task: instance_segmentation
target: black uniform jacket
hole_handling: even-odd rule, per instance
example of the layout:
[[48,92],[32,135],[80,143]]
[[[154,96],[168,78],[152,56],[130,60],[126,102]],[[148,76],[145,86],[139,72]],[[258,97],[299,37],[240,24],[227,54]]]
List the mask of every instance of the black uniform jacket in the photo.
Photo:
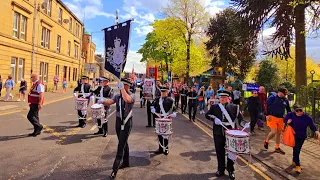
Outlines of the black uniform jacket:
[[[190,98],[196,98],[198,94],[197,93],[196,91],[190,91],[192,92],[188,92],[187,96]],[[197,99],[189,99],[189,103],[197,103]]]
[[[106,98],[110,98],[110,100],[113,96],[113,90],[110,86],[106,85],[108,86],[104,86],[103,89],[103,97]],[[92,91],[90,91],[98,97],[100,97],[100,93],[102,86],[99,86],[98,88]]]
[[187,95],[188,94],[188,90],[184,89],[180,90],[180,92],[181,96],[183,93],[183,95]]
[[[214,119],[210,117],[209,116],[209,115],[213,115],[219,119],[223,122],[228,122],[228,121],[224,116],[219,106],[219,104],[213,104],[210,109],[206,114],[206,118],[212,121],[214,121]],[[233,104],[227,104],[226,107],[225,107],[230,117],[233,122],[238,118],[239,123],[240,122],[243,120],[243,116],[242,115],[238,110],[238,106]],[[216,135],[224,135],[224,133],[225,129],[220,125],[215,125],[217,124],[213,123],[213,134]],[[227,126],[228,129],[232,129],[232,127],[231,126]]]
[[[166,113],[168,113],[172,108],[172,112],[173,112],[177,109],[176,108],[174,104],[174,100],[173,99],[169,97],[165,97],[163,101],[163,107]],[[162,114],[161,112],[160,103],[159,105],[160,99],[161,98],[157,98],[157,99],[152,102],[154,103],[152,103],[155,109],[156,109],[156,113]]]
[[[91,85],[87,83],[85,83],[84,86],[83,90],[85,91],[83,92],[81,92],[81,88],[82,84],[78,84],[78,85],[74,90],[74,92],[85,93],[90,93]],[[78,95],[79,98],[83,96],[84,95]],[[88,99],[91,97],[86,97]]]

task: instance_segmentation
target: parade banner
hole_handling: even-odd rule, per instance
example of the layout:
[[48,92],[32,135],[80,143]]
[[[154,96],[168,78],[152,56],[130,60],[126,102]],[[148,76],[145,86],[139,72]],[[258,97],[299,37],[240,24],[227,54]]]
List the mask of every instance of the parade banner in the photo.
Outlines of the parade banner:
[[145,79],[144,82],[143,89],[144,97],[147,97],[152,98],[152,97],[154,90],[154,86],[155,82],[154,79]]
[[108,71],[118,78],[120,78],[122,72],[125,66],[126,62],[127,55],[129,43],[130,26],[131,20],[103,29],[105,34],[105,70]]

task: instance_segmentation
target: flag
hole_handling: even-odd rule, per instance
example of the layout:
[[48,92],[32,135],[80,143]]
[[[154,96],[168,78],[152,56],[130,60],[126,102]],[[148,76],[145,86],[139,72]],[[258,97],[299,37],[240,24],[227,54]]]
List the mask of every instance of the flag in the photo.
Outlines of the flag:
[[129,43],[130,26],[131,20],[124,22],[117,25],[112,26],[108,28],[103,29],[105,34],[105,70],[108,71],[118,78],[120,78],[121,74],[123,71],[126,64],[126,61]]

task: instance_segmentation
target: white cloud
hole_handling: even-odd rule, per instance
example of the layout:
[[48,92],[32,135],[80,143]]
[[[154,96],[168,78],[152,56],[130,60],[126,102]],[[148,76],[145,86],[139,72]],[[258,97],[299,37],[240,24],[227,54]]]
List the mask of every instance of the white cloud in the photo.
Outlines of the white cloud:
[[152,13],[156,13],[160,12],[161,8],[167,4],[168,0],[124,0],[124,6],[127,7],[133,6],[138,10],[145,10]]
[[155,18],[153,14],[149,13],[141,16],[140,17],[140,18],[149,22],[154,22]]
[[127,61],[126,65],[124,69],[124,71],[129,72],[131,72],[134,65],[134,71],[137,73],[145,73],[146,69],[146,65],[145,64],[140,62],[141,58],[142,60],[142,55],[137,53],[136,51],[129,51],[127,57]]
[[207,11],[208,11],[211,16],[215,16],[218,13],[224,10],[226,7],[227,6],[225,2],[224,1],[220,1],[206,0],[202,0],[205,6]]
[[147,35],[149,32],[152,32],[153,28],[152,26],[139,26],[141,27],[137,27],[134,29],[139,37]]

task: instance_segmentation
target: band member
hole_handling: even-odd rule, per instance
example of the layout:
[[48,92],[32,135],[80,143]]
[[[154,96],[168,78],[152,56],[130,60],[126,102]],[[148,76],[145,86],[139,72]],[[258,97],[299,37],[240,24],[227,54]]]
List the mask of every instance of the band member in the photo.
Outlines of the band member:
[[143,89],[143,83],[140,87],[140,108],[144,108],[146,103],[146,99],[144,98]]
[[[231,179],[235,179],[234,168],[234,162],[236,158],[236,155],[232,153],[228,153],[227,164],[227,169],[225,163],[225,151],[226,139],[224,131],[225,131],[223,125],[229,129],[236,128],[236,124],[235,122],[236,118],[242,121],[243,117],[241,113],[239,113],[239,107],[236,105],[228,103],[228,100],[231,95],[229,91],[223,90],[218,91],[220,97],[219,104],[214,104],[206,114],[206,118],[213,121],[213,129],[215,148],[217,156],[218,164],[218,171],[216,172],[216,176],[219,177],[224,175],[226,168],[228,172]],[[248,126],[248,124],[245,125]]]
[[[97,101],[103,102],[104,99],[111,99],[113,96],[113,90],[108,84],[110,80],[110,79],[105,77],[101,77],[101,83],[99,87],[95,90],[91,92],[96,95],[97,98],[96,103],[100,103]],[[105,117],[103,120],[99,119],[97,119],[97,121],[99,129],[97,133],[93,133],[96,135],[101,134],[103,134],[104,137],[106,137],[108,132],[108,123],[107,118],[109,110],[109,106],[105,106]]]
[[182,114],[185,114],[186,113],[187,103],[188,88],[185,84],[180,91],[181,99],[181,110]]
[[197,111],[197,91],[195,86],[194,85],[191,89],[190,91],[189,89],[188,96],[189,100],[188,104],[189,110],[188,109],[189,113],[189,117],[190,121],[191,121],[195,122],[195,118]]
[[113,166],[113,170],[110,177],[114,179],[116,176],[119,169],[129,167],[129,153],[128,138],[131,131],[132,125],[132,109],[134,105],[135,99],[135,95],[130,90],[131,83],[129,79],[122,78],[118,85],[119,90],[120,88],[120,94],[115,95],[112,99],[107,100],[103,101],[104,106],[109,106],[116,103],[116,131],[118,139],[118,145],[116,157]]
[[27,116],[27,117],[30,122],[34,127],[34,132],[30,134],[28,135],[36,137],[38,135],[40,135],[43,128],[39,121],[39,110],[41,110],[43,105],[44,99],[44,86],[39,80],[39,75],[37,74],[32,74],[31,76],[31,80],[33,84],[28,95],[28,101],[30,108],[29,112]]
[[[80,92],[78,94],[78,98],[85,98],[89,100],[91,95],[90,93],[91,85],[87,83],[89,78],[88,76],[82,76],[81,78],[81,82],[74,90],[74,97],[76,97],[76,92]],[[78,110],[78,114],[79,124],[77,127],[79,127],[84,128],[86,125],[87,112],[85,111]]]
[[180,91],[180,85],[178,84],[174,87],[173,92],[173,93],[175,100],[175,106],[178,107],[180,98],[180,93],[179,95]]
[[[174,100],[170,97],[168,97],[168,94],[169,88],[165,87],[161,87],[161,97],[154,101],[153,106],[155,106],[151,109],[152,113],[160,115],[160,118],[164,118],[168,117],[169,113],[172,112],[174,112],[169,116],[172,117],[176,117],[176,113],[175,111],[176,109],[174,104]],[[168,140],[169,137],[164,135],[158,135],[159,145],[159,147],[155,154],[159,154],[163,153],[166,155],[170,154],[169,153]]]
[[[161,97],[161,85],[160,81],[156,81],[155,92],[153,99],[153,102],[151,102],[151,100],[149,105],[150,109],[148,109],[148,103],[147,106],[147,113],[148,111],[151,115],[151,110],[153,106],[152,104],[154,104],[154,100],[155,101]],[[152,117],[153,123],[153,127],[155,127],[155,119],[156,117],[153,113]],[[151,122],[149,122],[149,113],[148,116],[148,125],[150,124],[151,126]]]

